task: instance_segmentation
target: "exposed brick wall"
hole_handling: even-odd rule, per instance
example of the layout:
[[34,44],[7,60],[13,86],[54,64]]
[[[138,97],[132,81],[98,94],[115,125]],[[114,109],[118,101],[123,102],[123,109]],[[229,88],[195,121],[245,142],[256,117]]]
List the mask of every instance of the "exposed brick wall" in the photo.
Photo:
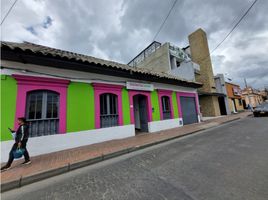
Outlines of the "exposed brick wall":
[[216,92],[214,78],[212,66],[211,59],[209,55],[209,50],[207,38],[206,33],[201,29],[199,29],[188,36],[189,40],[191,53],[192,60],[200,65],[200,74],[196,76],[196,80],[199,82],[203,83],[203,85],[200,91],[207,92]]
[[[207,38],[206,34],[202,29],[198,29],[198,30],[188,36],[190,46],[191,56],[192,60],[200,65],[200,73],[196,75],[196,81],[200,82],[204,85],[197,91],[202,92],[211,93],[216,92],[215,82],[213,72],[212,66],[211,59],[209,55],[209,50]],[[211,96],[213,95],[209,96],[204,96],[200,97],[200,101],[201,111],[203,116],[219,116],[220,114],[220,110],[217,96]]]
[[200,106],[201,112],[203,117],[220,116],[220,111],[219,107],[218,98],[217,96],[202,96],[204,97],[199,97],[199,101],[201,108]]

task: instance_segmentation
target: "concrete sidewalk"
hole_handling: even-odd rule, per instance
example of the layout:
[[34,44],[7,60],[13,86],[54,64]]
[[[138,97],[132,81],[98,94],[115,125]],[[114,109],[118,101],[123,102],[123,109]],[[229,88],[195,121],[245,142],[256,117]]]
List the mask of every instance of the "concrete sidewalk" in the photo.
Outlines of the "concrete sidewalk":
[[155,133],[137,135],[137,136],[124,139],[110,141],[76,148],[43,155],[32,157],[32,164],[27,166],[21,166],[20,164],[22,160],[14,162],[11,169],[1,173],[1,192],[19,187],[53,176],[68,172],[68,171],[82,167],[114,157],[121,155],[144,148],[150,146],[173,139],[207,129],[218,125],[249,116],[252,112],[244,112],[241,113],[224,117],[208,120],[204,122],[185,126]]

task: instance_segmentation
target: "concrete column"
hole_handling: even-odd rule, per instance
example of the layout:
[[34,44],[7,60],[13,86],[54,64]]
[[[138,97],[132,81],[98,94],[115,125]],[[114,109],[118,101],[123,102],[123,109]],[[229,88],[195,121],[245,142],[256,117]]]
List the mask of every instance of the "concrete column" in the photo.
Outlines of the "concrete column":
[[176,59],[173,55],[171,58],[171,69],[176,69],[177,66]]
[[216,92],[216,90],[213,72],[212,67],[211,59],[210,57],[208,43],[206,34],[202,29],[198,29],[198,30],[194,32],[188,36],[190,47],[192,61],[200,65],[200,70],[199,74],[196,75],[196,81],[203,83],[203,84],[202,88],[198,89],[199,94],[200,93],[208,93],[206,96],[200,96],[200,104],[203,116],[219,116],[220,114],[220,110],[217,96],[209,95],[209,93],[212,93]]
[[201,91],[208,92],[216,92],[214,78],[211,60],[210,56],[209,51],[208,43],[206,34],[202,29],[198,29],[198,30],[194,32],[188,36],[189,41],[192,60],[200,65],[200,75],[196,76],[196,80],[203,83],[203,87],[199,90]]

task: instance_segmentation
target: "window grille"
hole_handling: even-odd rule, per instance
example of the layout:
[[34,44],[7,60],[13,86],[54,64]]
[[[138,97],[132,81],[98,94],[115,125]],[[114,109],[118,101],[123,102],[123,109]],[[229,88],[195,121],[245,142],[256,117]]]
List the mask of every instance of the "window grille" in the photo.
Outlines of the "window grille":
[[118,106],[117,108],[118,103],[117,102],[118,100],[116,95],[108,93],[106,93],[101,95],[100,96],[100,117],[101,125],[100,123],[101,128],[116,126],[120,125],[119,124],[118,121],[119,117],[118,112]]
[[29,136],[32,137],[47,135],[56,134],[58,133],[59,121],[59,116],[58,112],[59,104],[59,94],[54,92],[48,91],[33,91],[27,94],[26,117],[30,125],[29,128]]
[[162,105],[163,118],[164,120],[167,119],[171,119],[171,111],[170,102],[170,98],[167,96],[163,96],[161,97]]

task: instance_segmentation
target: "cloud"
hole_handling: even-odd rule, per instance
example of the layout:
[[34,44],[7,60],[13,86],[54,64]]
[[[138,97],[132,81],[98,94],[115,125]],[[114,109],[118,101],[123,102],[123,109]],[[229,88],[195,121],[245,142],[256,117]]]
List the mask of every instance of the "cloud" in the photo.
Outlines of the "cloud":
[[52,21],[53,21],[51,17],[49,16],[47,16],[42,24],[42,27],[46,29],[50,27],[52,25]]
[[[79,0],[75,1],[69,0],[28,0],[18,2],[2,26],[2,40],[17,41],[27,41],[84,54],[117,61],[127,63],[148,45],[152,42],[153,38],[175,0],[108,0]],[[261,87],[268,84],[267,76],[268,28],[268,17],[267,13],[268,1],[259,0],[248,14],[222,46],[215,51],[212,56],[213,67],[215,73],[228,73],[236,83],[242,84],[245,76],[250,84],[255,87]],[[188,46],[188,35],[201,26],[207,33],[210,49],[215,48],[254,0],[223,0],[179,0],[174,8],[163,28],[155,40],[162,42],[170,42],[181,47]],[[2,12],[6,13],[12,2],[8,0],[2,0]]]
[[35,36],[38,36],[38,32],[39,32],[43,31],[40,29],[44,28],[42,29],[47,29],[52,25],[52,21],[53,21],[51,17],[50,16],[46,16],[44,20],[43,21],[43,22],[33,25],[31,25],[25,28],[28,31]]
[[30,27],[26,27],[26,30],[33,34],[33,35],[37,36],[38,34],[33,26],[28,26]]

